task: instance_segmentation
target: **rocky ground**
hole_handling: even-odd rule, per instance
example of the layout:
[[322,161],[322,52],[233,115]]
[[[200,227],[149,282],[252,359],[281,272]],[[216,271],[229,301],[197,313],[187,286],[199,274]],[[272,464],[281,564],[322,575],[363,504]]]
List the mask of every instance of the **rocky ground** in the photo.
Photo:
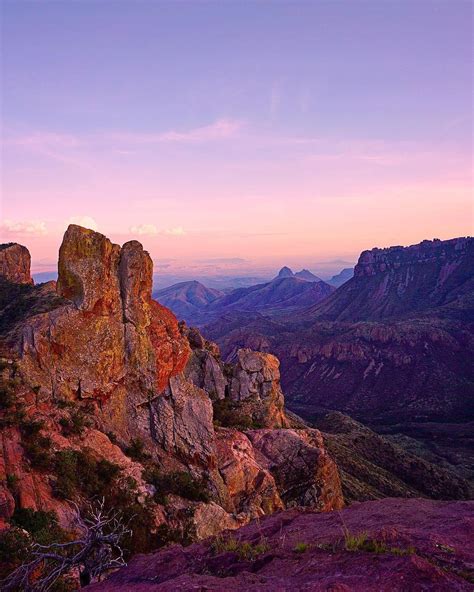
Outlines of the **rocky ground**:
[[412,591],[449,592],[473,590],[474,583],[474,502],[436,502],[425,500],[384,499],[379,501],[359,503],[339,512],[317,514],[299,509],[281,512],[251,524],[234,533],[227,533],[218,538],[184,548],[178,545],[154,554],[134,558],[127,567],[110,576],[106,581],[86,588],[91,592],[128,591],[132,592],[241,591],[264,592],[324,591],[341,592],[405,592]]

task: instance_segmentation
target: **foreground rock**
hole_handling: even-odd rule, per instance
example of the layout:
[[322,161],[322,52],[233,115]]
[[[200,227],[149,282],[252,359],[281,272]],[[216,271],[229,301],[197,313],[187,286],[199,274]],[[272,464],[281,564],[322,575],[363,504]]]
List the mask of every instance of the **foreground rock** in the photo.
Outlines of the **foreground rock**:
[[[237,592],[244,590],[259,592],[329,591],[348,592],[405,592],[411,590],[438,592],[472,591],[474,555],[474,502],[436,502],[425,500],[384,499],[355,505],[338,513],[315,514],[297,509],[279,513],[247,526],[229,536],[235,539],[234,551],[225,551],[225,537],[215,542],[210,541],[184,548],[178,545],[154,554],[138,556],[125,568],[112,575],[105,581],[86,588],[91,592],[166,592],[199,590]],[[363,533],[353,550],[346,550],[344,531],[354,539]],[[255,550],[252,557],[249,548]]]
[[[138,241],[130,241],[119,247],[102,234],[72,224],[66,231],[59,253],[58,282],[42,286],[24,285],[29,276],[29,253],[25,247],[8,245],[0,252],[21,254],[26,276],[15,272],[19,265],[8,267],[2,280],[7,288],[0,293],[0,520],[14,522],[16,510],[53,511],[64,528],[71,528],[71,500],[79,502],[86,497],[105,497],[111,506],[133,514],[136,539],[129,547],[130,552],[149,550],[172,540],[188,541],[206,537],[228,528],[236,528],[256,518],[298,503],[322,510],[341,508],[343,501],[337,467],[326,452],[319,431],[278,429],[290,425],[284,413],[284,400],[279,381],[279,361],[273,356],[242,349],[236,365],[222,364],[218,347],[178,321],[171,311],[151,298],[153,265],[150,256]],[[233,429],[215,419],[216,404],[223,404],[221,415],[231,421]],[[285,473],[282,464],[295,468],[292,480]],[[293,449],[299,449],[303,462],[292,459]],[[261,446],[257,428],[262,428]]]

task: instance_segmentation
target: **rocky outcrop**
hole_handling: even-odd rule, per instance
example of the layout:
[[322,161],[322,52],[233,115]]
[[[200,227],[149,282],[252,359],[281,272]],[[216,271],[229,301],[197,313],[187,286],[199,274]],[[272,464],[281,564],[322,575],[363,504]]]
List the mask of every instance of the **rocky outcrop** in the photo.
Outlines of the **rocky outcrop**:
[[[415,590],[466,592],[472,589],[474,554],[474,502],[443,503],[424,500],[385,500],[358,504],[342,511],[319,514],[293,509],[255,522],[226,537],[232,544],[205,542],[186,548],[177,546],[149,555],[141,555],[133,559],[128,566],[111,575],[108,579],[87,588],[89,592],[112,592],[126,590],[132,592],[190,592],[196,590],[220,591],[287,592],[294,590],[357,592],[403,592]],[[361,542],[351,548],[344,539],[344,533]],[[253,548],[255,556],[249,554]]]
[[30,274],[31,258],[30,254],[27,248],[16,243],[8,243],[4,244],[0,244],[0,278],[12,283],[25,284],[33,284],[34,282]]
[[247,435],[236,430],[226,429],[218,429],[217,434],[217,451],[219,467],[219,472],[223,480],[231,500],[230,507],[233,513],[241,517],[242,521],[268,514],[285,507],[272,474],[258,462],[255,456],[255,450]]
[[43,396],[56,400],[90,400],[98,405],[98,413],[105,425],[126,437],[135,436],[134,418],[137,406],[164,390],[170,377],[181,372],[185,365],[190,351],[187,341],[181,336],[175,317],[151,299],[152,269],[151,259],[138,242],[132,241],[120,248],[98,233],[73,225],[67,229],[60,251],[57,291],[68,303],[48,313],[34,316],[20,327],[21,337],[17,341],[21,372],[27,383],[39,387]]
[[192,349],[192,354],[185,369],[185,376],[193,383],[206,391],[213,401],[220,400],[225,398],[228,381],[224,374],[224,368],[221,362],[219,349],[217,345],[205,339],[196,328],[188,328],[182,323],[181,328],[184,335],[186,335]]
[[149,403],[151,437],[166,451],[188,462],[212,469],[216,465],[215,453],[212,403],[206,392],[178,376],[170,378],[169,385],[163,394]]
[[279,361],[276,357],[270,354],[252,351],[248,349],[241,349],[237,351],[236,362],[230,382],[230,399],[236,402],[246,415],[251,418],[254,423],[262,427],[281,427],[289,425],[284,413],[284,399],[280,384]]
[[[158,535],[159,529],[180,532],[186,540],[207,536],[226,528],[236,528],[252,519],[286,507],[286,502],[310,504],[317,509],[334,509],[340,506],[341,494],[328,501],[327,489],[321,484],[323,449],[308,440],[303,456],[307,465],[303,495],[290,495],[287,490],[293,487],[273,456],[271,461],[251,443],[259,430],[248,436],[238,430],[214,428],[213,404],[230,401],[254,425],[265,425],[267,438],[273,433],[272,451],[289,446],[290,431],[269,429],[288,425],[279,380],[278,360],[274,356],[242,350],[236,366],[222,364],[218,347],[178,321],[171,311],[152,299],[152,260],[139,242],[133,240],[120,247],[99,233],[73,225],[67,229],[60,250],[58,282],[40,288],[28,287],[27,291],[35,306],[28,306],[30,300],[24,300],[6,333],[0,336],[9,358],[1,360],[7,393],[0,402],[0,420],[9,426],[0,451],[0,520],[9,520],[15,507],[55,511],[65,527],[72,516],[68,502],[58,496],[59,470],[67,471],[68,495],[81,496],[102,479],[113,479],[113,503],[124,503],[126,508],[136,504],[142,520],[138,527]],[[75,481],[77,457],[87,463],[87,471],[102,471],[101,476],[87,475],[87,483]],[[62,451],[76,451],[80,457],[60,456]],[[27,437],[30,429],[38,440],[37,444]]]
[[256,452],[257,461],[273,475],[282,499],[286,507],[299,506],[310,506],[322,511],[342,508],[344,502],[341,493],[341,484],[337,468],[325,449],[322,436],[318,430],[310,429],[300,430],[283,429],[279,430],[258,430],[246,432]]

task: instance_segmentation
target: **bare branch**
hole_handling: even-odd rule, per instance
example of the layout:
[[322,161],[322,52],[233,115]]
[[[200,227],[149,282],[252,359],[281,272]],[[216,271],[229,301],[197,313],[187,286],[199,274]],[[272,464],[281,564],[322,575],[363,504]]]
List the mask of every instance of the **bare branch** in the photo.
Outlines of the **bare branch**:
[[26,592],[48,592],[60,577],[69,575],[74,571],[79,570],[81,581],[85,585],[111,570],[126,565],[120,544],[122,539],[131,532],[128,525],[123,524],[120,513],[116,511],[106,511],[104,498],[95,502],[87,502],[82,513],[74,501],[75,523],[82,536],[76,540],[63,543],[53,543],[49,545],[32,544],[30,552],[30,561],[20,566],[1,583],[1,591],[10,592],[20,590]]

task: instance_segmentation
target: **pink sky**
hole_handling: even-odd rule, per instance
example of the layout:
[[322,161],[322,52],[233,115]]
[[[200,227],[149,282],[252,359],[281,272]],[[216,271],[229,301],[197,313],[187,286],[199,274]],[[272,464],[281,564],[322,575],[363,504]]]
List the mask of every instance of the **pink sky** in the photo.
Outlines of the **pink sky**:
[[139,12],[124,3],[112,15],[104,3],[89,2],[82,5],[8,3],[3,20],[3,136],[0,216],[2,241],[17,241],[30,247],[35,271],[54,268],[62,235],[70,221],[83,222],[120,243],[137,237],[157,261],[166,260],[172,269],[191,267],[205,274],[199,260],[242,258],[247,270],[276,268],[284,264],[315,269],[334,259],[354,262],[362,249],[473,234],[472,157],[472,92],[469,3],[389,3],[382,10],[378,1],[360,4],[302,3],[298,12],[278,4],[269,16],[259,5],[172,7],[164,14],[152,3],[143,3]]

